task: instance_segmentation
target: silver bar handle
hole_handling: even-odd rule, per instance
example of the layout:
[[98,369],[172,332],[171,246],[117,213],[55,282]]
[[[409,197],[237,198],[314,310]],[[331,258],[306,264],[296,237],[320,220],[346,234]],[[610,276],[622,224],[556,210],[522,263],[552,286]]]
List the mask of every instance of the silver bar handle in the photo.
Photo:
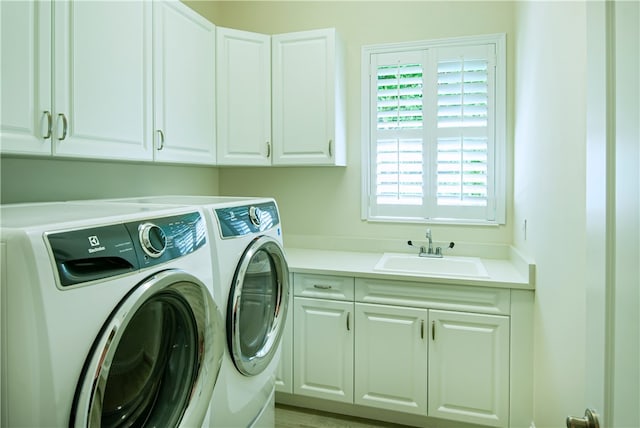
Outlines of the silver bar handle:
[[328,290],[332,288],[332,286],[331,285],[319,284],[314,284],[313,287],[317,289]]
[[350,331],[350,312],[347,312],[346,321],[347,332],[348,331]]
[[68,122],[65,114],[61,113],[59,113],[58,116],[59,120],[61,117],[63,126],[62,135],[59,139],[59,141],[62,141],[66,139],[68,130]]
[[159,151],[163,149],[164,147],[164,143],[165,139],[163,131],[160,129],[159,128],[156,132],[158,133],[159,138],[159,142],[157,150]]
[[52,137],[52,132],[53,122],[52,115],[50,111],[44,111],[43,114],[46,115],[47,121],[47,131],[46,135],[43,136],[44,139],[48,139]]
[[328,145],[328,152],[330,157],[332,157],[332,141],[333,143],[332,139],[330,139]]
[[266,143],[267,147],[267,153],[266,157],[269,158],[270,158],[271,154],[271,144],[268,140]]
[[420,335],[421,339],[424,339],[424,323],[425,323],[423,319],[421,320]]
[[432,334],[432,340],[435,340],[435,321],[432,321],[432,330],[431,328],[432,332],[431,332]]

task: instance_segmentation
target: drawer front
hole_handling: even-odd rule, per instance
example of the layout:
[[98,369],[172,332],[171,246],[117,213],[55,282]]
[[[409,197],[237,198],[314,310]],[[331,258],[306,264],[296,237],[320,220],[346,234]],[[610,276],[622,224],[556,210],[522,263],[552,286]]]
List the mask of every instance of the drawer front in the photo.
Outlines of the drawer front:
[[333,276],[327,275],[301,274],[294,273],[294,292],[295,296],[304,297],[321,298],[325,299],[354,301],[354,277]]
[[356,278],[356,294],[355,298],[357,302],[371,303],[440,309],[469,312],[505,315],[510,315],[510,290],[485,287],[450,285],[443,285],[427,283],[381,280],[368,278]]

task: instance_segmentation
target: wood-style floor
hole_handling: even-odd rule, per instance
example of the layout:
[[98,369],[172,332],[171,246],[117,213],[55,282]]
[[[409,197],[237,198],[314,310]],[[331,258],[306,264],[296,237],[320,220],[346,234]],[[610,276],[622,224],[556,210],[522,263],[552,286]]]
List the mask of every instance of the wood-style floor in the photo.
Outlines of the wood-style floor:
[[390,423],[347,416],[300,408],[277,404],[275,408],[275,427],[278,428],[404,428],[404,426]]

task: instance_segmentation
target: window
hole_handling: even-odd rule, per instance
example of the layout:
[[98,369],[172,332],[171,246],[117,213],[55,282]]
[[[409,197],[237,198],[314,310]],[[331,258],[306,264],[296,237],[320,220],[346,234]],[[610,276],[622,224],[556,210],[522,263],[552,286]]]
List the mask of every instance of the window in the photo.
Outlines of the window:
[[371,220],[447,222],[504,224],[505,208],[505,35],[493,35],[402,44],[363,47],[363,167],[363,218]]

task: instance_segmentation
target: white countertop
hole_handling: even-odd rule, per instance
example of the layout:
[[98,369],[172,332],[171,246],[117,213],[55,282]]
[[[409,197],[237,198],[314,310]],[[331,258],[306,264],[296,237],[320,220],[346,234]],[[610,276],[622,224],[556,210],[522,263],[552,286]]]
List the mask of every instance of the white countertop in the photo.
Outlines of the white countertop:
[[461,277],[438,275],[425,275],[409,273],[383,272],[374,270],[375,265],[383,254],[374,252],[338,251],[295,248],[285,248],[286,255],[290,271],[296,273],[302,273],[350,276],[419,282],[458,285],[471,285],[488,287],[530,290],[535,290],[535,265],[519,260],[486,259],[480,258],[488,272],[488,278]]

